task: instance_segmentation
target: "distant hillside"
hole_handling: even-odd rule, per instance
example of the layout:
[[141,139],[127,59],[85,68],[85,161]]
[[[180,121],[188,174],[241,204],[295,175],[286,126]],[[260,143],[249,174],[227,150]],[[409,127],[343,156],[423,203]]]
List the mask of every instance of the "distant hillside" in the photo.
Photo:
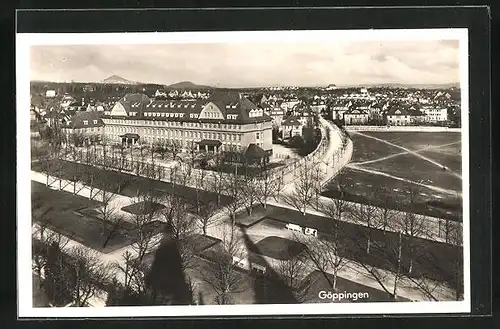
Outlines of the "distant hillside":
[[376,84],[372,84],[364,85],[365,87],[374,88],[407,88],[428,89],[441,89],[456,88],[460,88],[460,83],[456,82],[458,83],[436,84],[404,84],[394,83]]
[[103,80],[102,83],[113,84],[125,84],[134,85],[139,83],[135,82],[134,82],[121,77],[116,75],[113,75]]
[[198,85],[190,81],[184,81],[176,83],[167,86],[167,88],[178,89],[210,89],[213,87],[202,85]]

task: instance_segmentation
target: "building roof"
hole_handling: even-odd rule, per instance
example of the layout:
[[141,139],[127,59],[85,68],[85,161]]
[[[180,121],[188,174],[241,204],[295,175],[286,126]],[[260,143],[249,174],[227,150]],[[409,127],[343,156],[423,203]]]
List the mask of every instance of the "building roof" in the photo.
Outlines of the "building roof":
[[[171,118],[171,116],[159,116],[147,117],[152,120],[179,121],[192,121],[223,122],[240,124],[243,123],[254,123],[272,121],[271,117],[264,113],[258,116],[251,116],[251,111],[261,111],[263,110],[246,98],[236,93],[218,93],[205,100],[157,100],[151,101],[148,97],[131,96],[127,99],[133,99],[129,102],[124,102],[123,99],[119,101],[124,107],[127,112],[136,112],[139,117],[144,115],[144,113],[180,113],[187,114],[187,116]],[[198,118],[206,104],[212,102],[221,112],[224,118]],[[235,118],[228,119],[227,114],[235,115]],[[199,114],[194,118],[188,115],[191,114]]]
[[[74,115],[70,117],[70,122],[63,127],[68,128],[73,128],[75,129],[84,128],[101,127],[105,125],[101,118],[101,113],[96,111],[77,111]],[[87,124],[84,124],[84,121],[87,121]],[[94,121],[95,120],[98,122],[94,123]]]
[[344,115],[350,115],[348,114],[357,115],[368,115],[368,112],[364,110],[360,109],[353,107],[355,108],[351,108],[345,112],[344,111]]
[[246,151],[245,152],[245,158],[250,159],[261,159],[266,157],[268,155],[267,154],[262,148],[257,145],[253,143],[250,143],[248,146]]
[[301,126],[301,123],[299,122],[297,117],[293,116],[289,116],[282,124],[282,126]]
[[118,136],[124,138],[129,138],[138,139],[141,137],[138,134],[134,133],[125,133],[125,134]]
[[222,145],[221,141],[217,140],[204,139],[200,141],[197,143],[201,146],[218,146]]

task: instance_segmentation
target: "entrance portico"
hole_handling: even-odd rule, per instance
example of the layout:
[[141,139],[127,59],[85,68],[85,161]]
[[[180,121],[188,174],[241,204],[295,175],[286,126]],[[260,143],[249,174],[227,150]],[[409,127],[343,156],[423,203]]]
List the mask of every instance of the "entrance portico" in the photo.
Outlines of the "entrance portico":
[[220,147],[223,144],[218,140],[214,140],[204,139],[199,142],[198,143],[198,151],[212,152],[215,153],[219,151]]
[[127,133],[123,135],[118,136],[121,138],[122,145],[135,145],[139,139],[141,137],[137,134],[131,133]]

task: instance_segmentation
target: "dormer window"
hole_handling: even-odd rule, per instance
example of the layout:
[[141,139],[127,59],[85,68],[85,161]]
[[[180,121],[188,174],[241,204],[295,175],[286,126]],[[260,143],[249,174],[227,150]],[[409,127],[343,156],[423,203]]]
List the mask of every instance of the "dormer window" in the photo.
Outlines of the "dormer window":
[[175,113],[175,114],[176,119],[179,115],[179,113]]
[[232,119],[232,115],[228,114],[227,117],[227,119]]
[[93,124],[97,124],[98,122],[98,120],[93,120]]
[[88,125],[88,120],[83,120],[83,124],[86,125]]

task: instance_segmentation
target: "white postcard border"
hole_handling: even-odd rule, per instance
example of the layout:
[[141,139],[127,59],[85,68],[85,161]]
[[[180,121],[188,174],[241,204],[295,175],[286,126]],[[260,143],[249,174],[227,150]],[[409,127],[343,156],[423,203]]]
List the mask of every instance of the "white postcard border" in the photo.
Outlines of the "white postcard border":
[[[470,236],[469,180],[468,67],[468,29],[420,29],[400,30],[387,30],[300,31],[179,32],[125,33],[50,33],[16,34],[17,166],[17,231],[18,317],[79,317],[147,317],[198,316],[296,315],[364,314],[465,313],[471,312],[470,293]],[[422,302],[395,302],[296,304],[278,305],[274,304],[258,305],[227,305],[127,307],[75,308],[34,308],[32,304],[31,231],[31,204],[30,155],[29,110],[30,104],[30,62],[29,57],[30,47],[36,45],[132,44],[206,43],[253,42],[319,42],[347,40],[408,40],[459,40],[460,54],[460,75],[462,122],[463,221],[464,251],[464,301]]]

